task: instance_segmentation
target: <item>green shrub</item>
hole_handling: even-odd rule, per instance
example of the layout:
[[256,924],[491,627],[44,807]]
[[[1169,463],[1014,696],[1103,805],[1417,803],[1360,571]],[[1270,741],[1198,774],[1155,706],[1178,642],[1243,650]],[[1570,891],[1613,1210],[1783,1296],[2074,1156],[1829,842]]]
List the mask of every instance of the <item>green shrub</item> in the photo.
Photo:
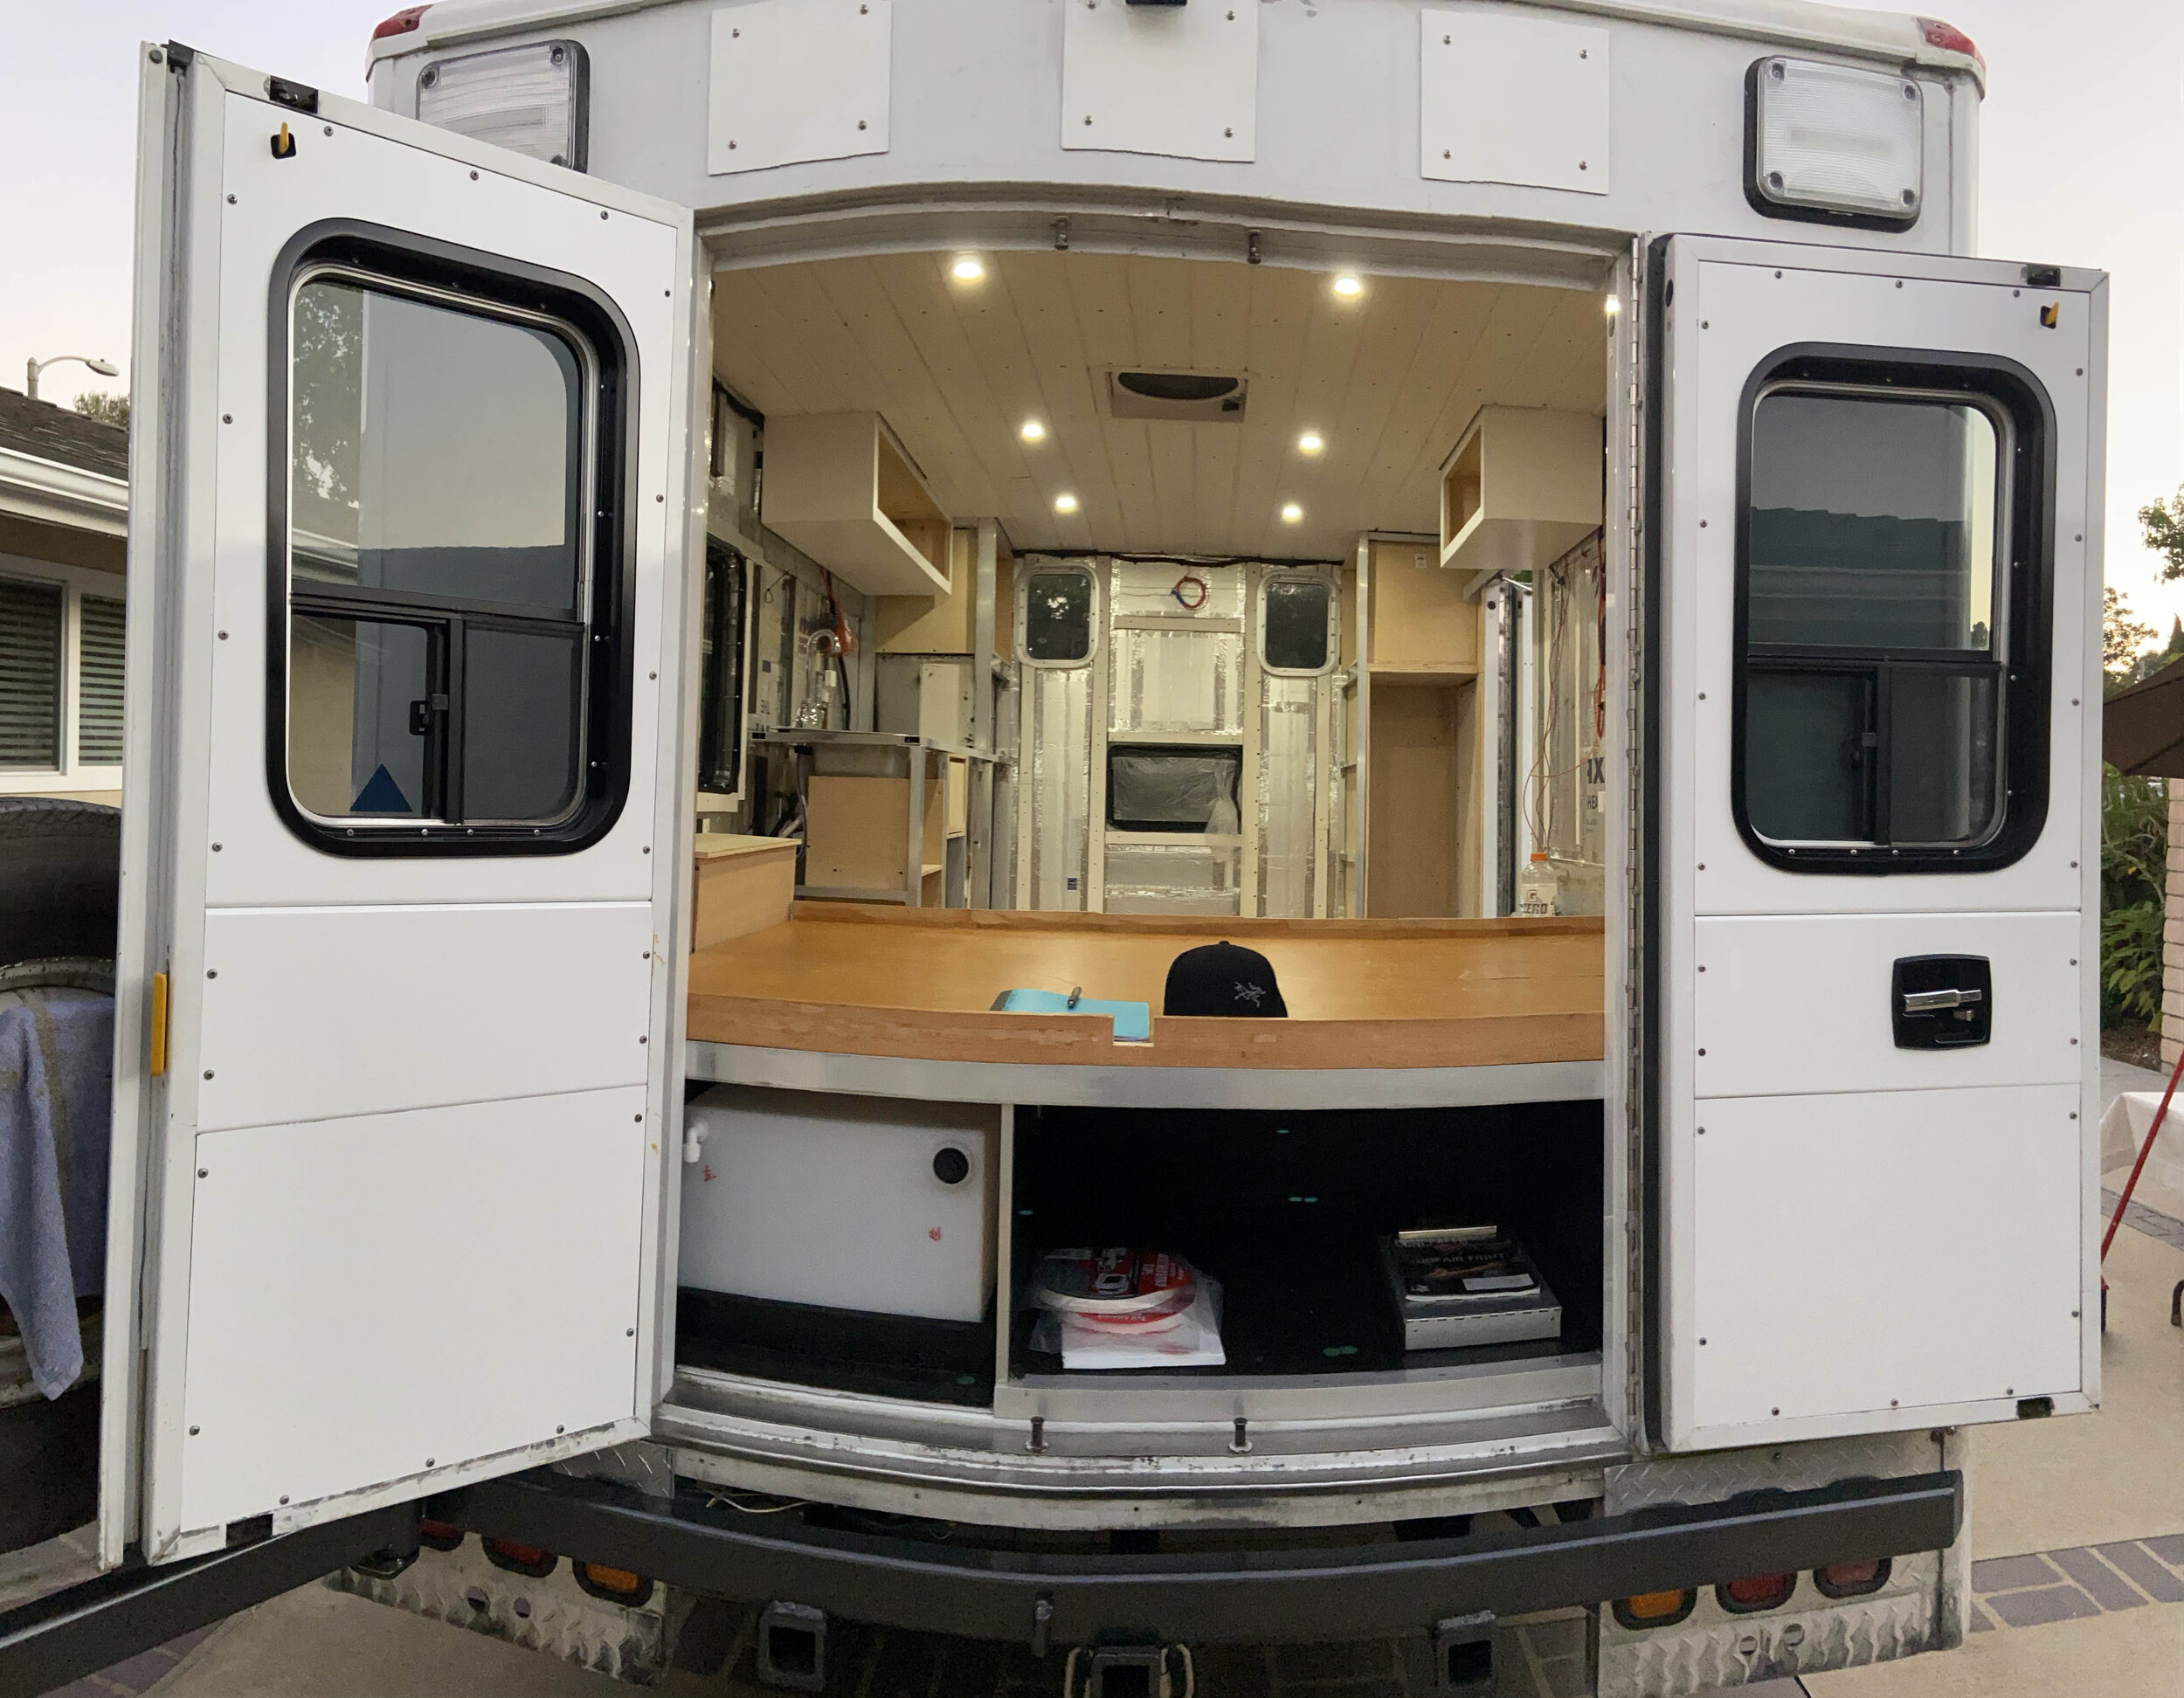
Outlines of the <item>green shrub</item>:
[[2113,766],[2103,766],[2101,868],[2102,903],[2101,1017],[2104,1026],[2128,1019],[2159,1029],[2162,989],[2168,803],[2163,781],[2121,775]]

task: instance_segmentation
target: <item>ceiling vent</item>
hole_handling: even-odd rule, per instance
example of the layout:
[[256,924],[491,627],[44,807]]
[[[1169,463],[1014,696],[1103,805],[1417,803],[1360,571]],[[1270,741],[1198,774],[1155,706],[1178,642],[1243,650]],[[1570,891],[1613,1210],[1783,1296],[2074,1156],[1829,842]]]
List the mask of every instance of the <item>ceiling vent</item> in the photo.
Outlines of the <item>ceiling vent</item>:
[[1117,419],[1151,419],[1196,422],[1240,422],[1244,416],[1248,390],[1247,380],[1239,376],[1213,373],[1119,370],[1109,373],[1109,414]]

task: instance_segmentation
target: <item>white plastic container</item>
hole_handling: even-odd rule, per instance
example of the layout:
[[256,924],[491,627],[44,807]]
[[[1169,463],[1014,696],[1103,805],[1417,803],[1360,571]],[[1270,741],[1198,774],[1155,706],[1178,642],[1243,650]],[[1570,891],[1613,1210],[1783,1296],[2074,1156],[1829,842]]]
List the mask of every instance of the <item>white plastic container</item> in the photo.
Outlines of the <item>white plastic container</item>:
[[683,1171],[679,1281],[705,1290],[854,1310],[969,1322],[984,1320],[992,1295],[999,1110],[996,1108],[717,1086],[688,1105],[685,1147],[696,1146]]

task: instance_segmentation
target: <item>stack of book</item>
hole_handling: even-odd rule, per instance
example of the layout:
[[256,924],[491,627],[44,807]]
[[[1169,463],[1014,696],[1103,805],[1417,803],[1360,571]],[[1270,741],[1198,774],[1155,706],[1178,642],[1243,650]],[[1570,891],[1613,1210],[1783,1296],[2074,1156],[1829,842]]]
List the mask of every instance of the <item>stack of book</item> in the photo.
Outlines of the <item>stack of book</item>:
[[1560,1304],[1517,1240],[1491,1225],[1427,1228],[1400,1232],[1381,1240],[1384,1260],[1408,1350],[1459,1348],[1555,1338],[1561,1333]]

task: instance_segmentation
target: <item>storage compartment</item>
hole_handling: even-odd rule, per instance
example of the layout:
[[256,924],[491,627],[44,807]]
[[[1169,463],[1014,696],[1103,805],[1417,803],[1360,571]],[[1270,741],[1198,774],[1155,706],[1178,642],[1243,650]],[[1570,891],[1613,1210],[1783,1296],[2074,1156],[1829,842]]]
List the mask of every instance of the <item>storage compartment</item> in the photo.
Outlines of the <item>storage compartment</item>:
[[692,949],[703,949],[785,921],[793,905],[798,844],[794,840],[722,832],[700,832],[694,839],[695,866],[692,919]]
[[[1115,1246],[1170,1252],[1221,1285],[1224,1366],[1068,1374],[1071,1384],[1128,1380],[1149,1373],[1201,1378],[1405,1374],[1567,1357],[1599,1349],[1602,1298],[1602,1143],[1600,1104],[1584,1101],[1458,1109],[1274,1113],[1019,1108],[1015,1118],[1012,1215],[1013,1292],[1019,1294],[1041,1255],[1058,1247]],[[1560,1334],[1552,1340],[1430,1350],[1406,1349],[1381,1239],[1400,1230],[1441,1224],[1492,1225],[1517,1239],[1563,1307]],[[1030,1348],[1035,1315],[1019,1307],[1011,1315],[1010,1377],[1035,1382],[1063,1374],[1061,1358]]]
[[723,1087],[706,1092],[686,1108],[686,1139],[699,1142],[698,1160],[685,1164],[679,1280],[685,1287],[833,1308],[968,1322],[984,1320],[992,1294],[999,1111],[989,1108]]
[[[904,887],[909,825],[909,783],[905,777],[815,773],[806,788],[807,833],[805,881],[814,891],[840,891],[869,894],[900,891]],[[926,879],[936,879],[943,866],[947,820],[943,780],[936,777],[925,777],[920,872]]]

